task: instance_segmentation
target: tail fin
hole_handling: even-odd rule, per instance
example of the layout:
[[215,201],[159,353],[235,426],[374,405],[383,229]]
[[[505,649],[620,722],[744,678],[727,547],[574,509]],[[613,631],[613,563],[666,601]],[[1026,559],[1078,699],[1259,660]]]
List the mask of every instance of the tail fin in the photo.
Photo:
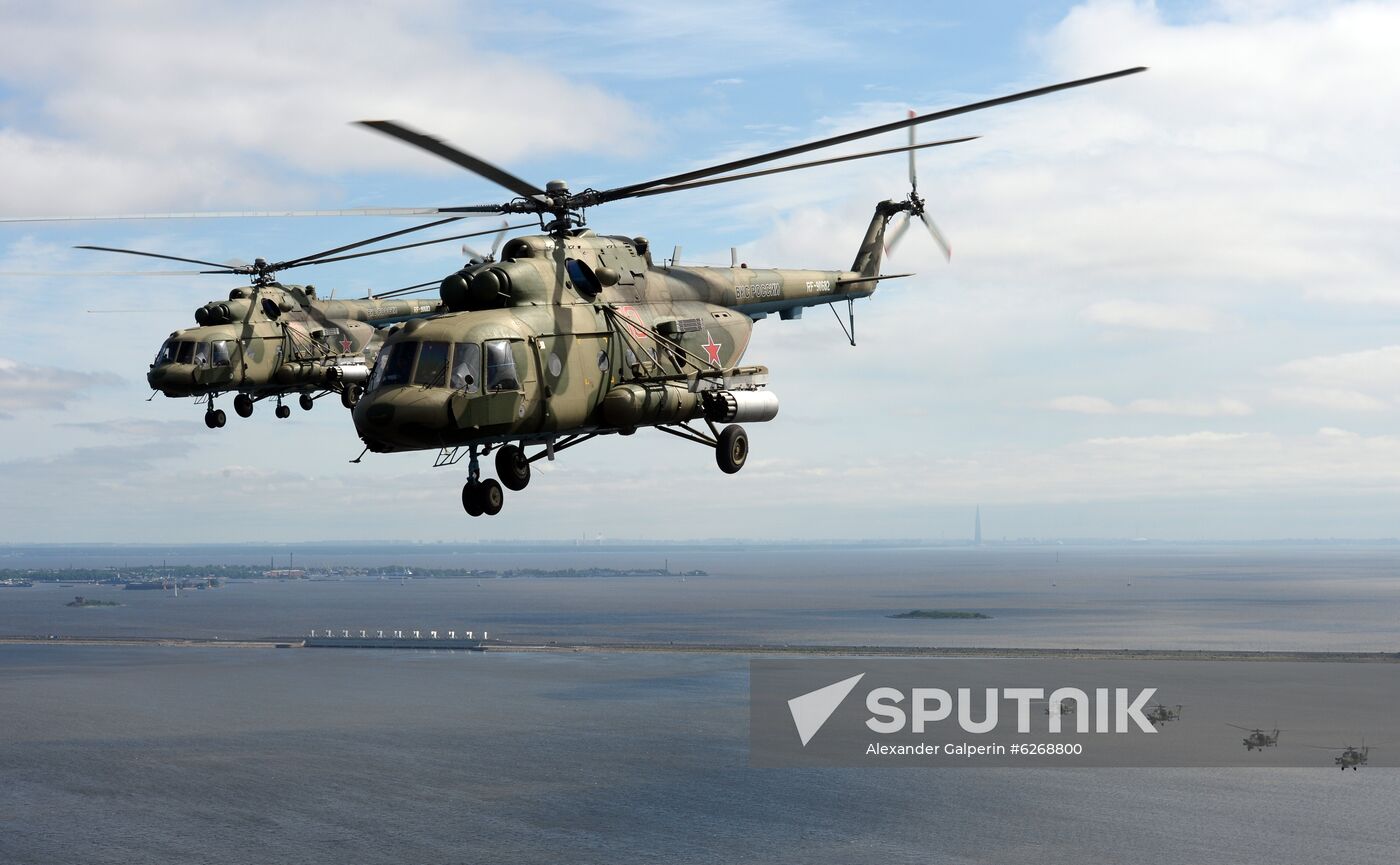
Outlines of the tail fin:
[[879,275],[884,249],[885,232],[891,217],[907,208],[907,202],[898,202],[887,200],[876,205],[875,211],[856,256],[851,269],[863,276],[875,276]]

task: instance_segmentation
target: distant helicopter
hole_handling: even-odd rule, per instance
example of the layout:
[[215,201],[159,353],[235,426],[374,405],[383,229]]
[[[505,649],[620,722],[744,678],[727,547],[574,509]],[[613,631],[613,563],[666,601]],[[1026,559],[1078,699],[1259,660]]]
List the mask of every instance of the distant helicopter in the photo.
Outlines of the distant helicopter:
[[1250,728],[1232,724],[1226,725],[1245,732],[1249,734],[1243,739],[1243,743],[1247,750],[1261,750],[1265,748],[1277,746],[1280,731],[1277,727],[1269,734],[1258,728]]
[[[468,458],[468,478],[462,490],[462,506],[471,516],[497,514],[503,506],[503,487],[522,491],[531,479],[531,464],[604,434],[630,435],[647,426],[712,449],[721,471],[739,472],[749,456],[749,438],[740,423],[769,421],[779,412],[764,365],[741,364],[755,321],[774,313],[787,320],[800,318],[804,308],[846,301],[854,345],[853,303],[873,293],[879,281],[909,274],[882,274],[879,268],[891,218],[920,219],[947,256],[948,244],[925,210],[913,168],[913,151],[968,139],[937,141],[735,174],[748,167],[944,118],[1141,72],[1138,67],[957,107],[641,183],[572,193],[564,181],[551,181],[542,189],[451,145],[391,121],[364,121],[363,125],[444,158],[515,193],[516,198],[500,204],[415,209],[415,213],[534,213],[544,234],[513,238],[501,251],[501,261],[471,264],[442,281],[440,291],[447,314],[410,320],[390,330],[363,397],[352,411],[357,432],[371,452],[438,449],[435,466],[449,466]],[[902,200],[878,203],[849,270],[792,270],[681,266],[675,258],[658,265],[646,237],[597,235],[583,225],[587,207],[849,160],[909,152],[911,192]],[[494,451],[498,480],[481,478],[479,456]]]
[[[270,263],[259,257],[250,265],[231,265],[133,250],[84,245],[77,248],[137,255],[217,267],[200,273],[249,275],[252,285],[231,290],[227,300],[211,301],[195,309],[196,327],[173,331],[162,345],[148,371],[146,379],[153,389],[171,398],[196,397],[205,403],[204,423],[211,429],[224,427],[227,413],[215,406],[215,397],[234,392],[233,408],[240,417],[251,417],[256,402],[273,397],[278,419],[291,415],[283,399],[295,395],[304,410],[310,410],[319,398],[336,392],[345,408],[353,408],[364,387],[383,340],[385,326],[442,311],[440,301],[406,297],[438,284],[436,280],[359,299],[341,300],[320,298],[314,286],[286,285],[277,282],[274,274],[291,268],[346,260],[425,244],[417,243],[345,255],[336,254],[454,220],[445,219],[286,261]],[[495,233],[494,253],[503,238],[507,226],[424,242],[435,243]]]
[[1364,739],[1360,747],[1349,745],[1337,747],[1325,746],[1307,746],[1315,749],[1339,752],[1334,758],[1334,764],[1344,771],[1350,767],[1355,772],[1360,765],[1367,765],[1369,756],[1369,750],[1375,745],[1366,745]]
[[1178,704],[1174,708],[1158,703],[1149,707],[1145,715],[1147,719],[1154,727],[1163,726],[1170,722],[1180,720],[1182,705]]

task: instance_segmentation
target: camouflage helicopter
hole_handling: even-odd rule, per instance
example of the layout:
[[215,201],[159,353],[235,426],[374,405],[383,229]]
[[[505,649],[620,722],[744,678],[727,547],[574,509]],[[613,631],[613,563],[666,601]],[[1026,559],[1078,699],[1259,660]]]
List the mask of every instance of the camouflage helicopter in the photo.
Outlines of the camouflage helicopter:
[[1182,705],[1178,704],[1174,708],[1158,703],[1149,707],[1145,715],[1147,719],[1154,727],[1163,726],[1170,722],[1180,720]]
[[1268,747],[1277,747],[1280,730],[1276,728],[1269,734],[1258,728],[1250,728],[1232,724],[1226,725],[1248,733],[1242,741],[1247,750],[1251,751],[1256,749],[1261,750]]
[[[880,280],[898,277],[879,271],[891,219],[920,220],[947,256],[948,244],[925,210],[913,168],[914,150],[968,140],[962,138],[861,153],[735,174],[751,166],[898,130],[931,121],[1141,72],[1140,66],[940,111],[620,188],[572,193],[564,181],[550,181],[543,189],[449,144],[391,121],[365,121],[361,124],[452,162],[517,194],[502,204],[415,209],[419,212],[535,214],[544,233],[514,238],[501,249],[501,260],[471,264],[441,281],[440,294],[446,313],[393,326],[352,418],[367,450],[381,453],[437,449],[437,467],[469,460],[461,504],[472,517],[501,511],[505,487],[522,491],[531,479],[531,464],[604,434],[630,435],[647,426],[713,450],[719,469],[730,474],[744,468],[750,443],[741,423],[769,421],[779,412],[765,366],[741,363],[755,322],[776,312],[783,320],[799,319],[806,307],[846,302],[854,345],[854,300],[871,296]],[[891,153],[909,153],[911,191],[903,200],[878,203],[849,270],[686,267],[673,260],[658,265],[646,237],[596,234],[585,226],[584,211],[592,206]],[[498,480],[481,478],[479,457],[494,451]]]
[[173,331],[160,348],[146,375],[151,388],[171,398],[195,397],[206,405],[204,421],[211,430],[226,425],[226,413],[215,406],[214,398],[232,391],[234,411],[243,418],[251,416],[258,401],[275,398],[277,418],[287,418],[291,410],[282,400],[296,394],[303,410],[311,410],[318,399],[336,392],[345,408],[354,408],[380,348],[386,326],[441,310],[440,301],[407,297],[439,284],[436,280],[359,299],[340,300],[319,298],[315,286],[282,284],[274,278],[278,271],[495,233],[494,255],[509,226],[347,255],[336,255],[359,247],[457,220],[452,217],[274,264],[258,257],[252,265],[230,265],[141,251],[86,245],[77,248],[151,257],[216,267],[193,273],[249,275],[252,285],[233,289],[226,300],[210,301],[195,310],[196,327]]

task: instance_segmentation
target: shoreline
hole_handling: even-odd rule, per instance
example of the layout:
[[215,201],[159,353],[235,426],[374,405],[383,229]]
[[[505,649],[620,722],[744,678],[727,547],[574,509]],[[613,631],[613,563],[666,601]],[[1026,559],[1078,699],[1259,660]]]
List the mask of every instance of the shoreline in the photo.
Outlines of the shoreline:
[[[1400,652],[1198,650],[1183,649],[973,647],[789,645],[618,642],[614,643],[515,643],[491,641],[470,649],[434,647],[431,640],[423,640],[421,646],[355,647],[373,651],[465,651],[559,653],[658,653],[874,657],[929,657],[1007,659],[1157,660],[1355,663],[1400,663]],[[263,649],[300,649],[343,650],[350,647],[307,646],[304,638],[223,640],[208,638],[159,637],[50,637],[45,636],[0,636],[0,645],[19,645]]]

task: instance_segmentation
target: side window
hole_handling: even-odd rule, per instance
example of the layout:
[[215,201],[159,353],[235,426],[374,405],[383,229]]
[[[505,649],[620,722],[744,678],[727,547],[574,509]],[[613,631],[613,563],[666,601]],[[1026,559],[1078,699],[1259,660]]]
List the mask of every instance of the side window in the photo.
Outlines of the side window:
[[419,344],[415,342],[400,342],[392,345],[386,351],[387,357],[381,357],[381,367],[376,375],[380,386],[402,385],[408,383]]
[[454,361],[450,383],[451,388],[469,393],[476,393],[479,389],[479,379],[481,363],[481,350],[479,345],[475,343],[456,343],[454,351]]
[[426,341],[422,343],[416,372],[414,379],[415,384],[432,387],[442,386],[447,380],[447,374],[449,343],[433,341]]
[[486,389],[490,392],[506,390],[520,390],[515,361],[510,340],[492,340],[485,343],[486,361]]
[[195,343],[190,341],[180,341],[176,358],[176,363],[189,364],[193,363],[194,351]]
[[218,340],[211,343],[211,359],[213,367],[225,367],[230,365],[230,354],[228,341]]
[[200,342],[196,344],[194,359],[195,364],[202,367],[207,367],[209,364],[209,343]]

